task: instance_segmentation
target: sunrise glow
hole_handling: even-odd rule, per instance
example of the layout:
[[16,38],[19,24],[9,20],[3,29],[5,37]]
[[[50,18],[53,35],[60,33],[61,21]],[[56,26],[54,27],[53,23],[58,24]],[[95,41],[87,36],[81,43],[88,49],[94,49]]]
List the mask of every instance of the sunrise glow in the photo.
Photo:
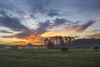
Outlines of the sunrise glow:
[[33,45],[44,45],[44,38],[46,38],[54,36],[60,36],[64,37],[65,36],[69,36],[74,37],[78,39],[83,38],[91,38],[100,39],[100,8],[98,7],[100,4],[97,3],[99,3],[98,0],[88,1],[82,1],[78,0],[74,1],[66,0],[49,0],[28,0],[30,1],[22,0],[7,0],[7,2],[2,0],[1,2],[0,0],[0,44],[9,45],[27,45],[30,43]]

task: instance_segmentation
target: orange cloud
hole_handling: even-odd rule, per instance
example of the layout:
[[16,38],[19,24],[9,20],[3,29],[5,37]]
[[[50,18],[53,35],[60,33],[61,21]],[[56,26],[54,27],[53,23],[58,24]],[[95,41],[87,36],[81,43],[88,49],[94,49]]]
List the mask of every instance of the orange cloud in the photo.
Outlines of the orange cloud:
[[0,44],[4,44],[11,45],[17,45],[21,43],[21,42],[25,43],[21,45],[23,45],[28,42],[30,42],[28,40],[16,38],[8,38],[0,37]]
[[32,34],[30,35],[22,37],[14,36],[12,36],[20,39],[24,39],[30,41],[27,43],[30,43],[34,45],[43,45],[43,40],[42,39],[44,38],[39,35],[41,34]]

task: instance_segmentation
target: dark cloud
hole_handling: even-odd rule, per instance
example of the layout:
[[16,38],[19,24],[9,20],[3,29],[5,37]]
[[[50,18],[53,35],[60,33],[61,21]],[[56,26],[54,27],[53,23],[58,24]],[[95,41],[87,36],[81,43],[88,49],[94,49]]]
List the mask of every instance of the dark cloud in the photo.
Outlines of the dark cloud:
[[48,20],[44,22],[40,22],[38,26],[39,26],[36,30],[36,32],[42,33],[47,32],[47,30],[50,28],[54,28],[52,27],[63,25],[65,22],[66,24],[66,19],[62,18],[56,18],[55,21],[54,19],[52,24],[50,20]]
[[[58,18],[54,19],[55,15],[57,18],[58,16],[61,17],[65,17],[66,13],[71,14],[69,13],[77,12],[77,10],[82,9],[81,11],[86,13],[85,14],[87,15],[92,12],[92,13],[94,14],[96,13],[93,13],[95,11],[99,11],[100,5],[100,0],[92,0],[94,1],[88,0],[84,1],[80,0],[74,0],[76,1],[70,0],[58,0],[60,1],[56,0],[1,0],[0,3],[0,10],[5,10],[9,12],[7,13],[13,13],[13,11],[15,11],[15,15],[17,18],[17,12],[21,15],[26,16],[24,15],[29,14],[32,19],[33,17],[39,15],[36,13],[42,13],[43,15],[45,14],[50,17],[53,17],[54,20],[50,20],[40,23],[39,22],[38,28],[34,31],[37,32],[42,33],[48,31],[48,28],[52,28],[58,26],[63,25],[67,23],[68,23],[68,26],[66,24],[66,27],[72,26],[73,26],[72,29],[74,29],[78,32],[82,32],[86,30],[87,28],[93,24],[94,24],[95,21],[90,21],[82,25],[77,25],[81,22],[80,21],[78,22],[74,22],[69,20],[65,18]],[[32,34],[33,32],[33,30],[29,30],[27,27],[22,24],[21,25],[20,19],[9,16],[5,11],[1,11],[0,14],[1,14],[0,16],[2,15],[2,17],[0,17],[0,21],[0,25],[10,28],[13,30],[14,30],[22,31],[23,32],[17,35],[19,36],[25,36],[29,34]],[[76,19],[77,17],[78,15],[81,19],[80,15],[77,14]],[[72,19],[74,19],[73,17],[72,15]],[[36,20],[39,18],[35,18]],[[41,14],[40,17],[42,17]],[[46,17],[45,20],[47,19]],[[67,11],[69,12],[66,12]]]
[[88,22],[82,25],[77,25],[73,26],[73,30],[74,28],[76,32],[83,32],[89,27],[95,23],[97,21],[91,20],[88,21]]
[[50,9],[54,9],[57,8],[61,10],[66,9],[67,11],[67,8],[71,8],[73,10],[74,9],[75,10],[79,10],[85,12],[86,11],[90,12],[91,11],[95,12],[93,11],[100,11],[99,7],[100,9],[100,0],[91,0],[93,1],[89,0],[84,1],[82,0],[74,0],[76,1],[70,0],[58,0],[60,1],[56,0],[1,0],[0,3],[0,9],[5,9],[9,10],[7,9],[14,10],[15,10],[27,12],[27,11],[31,12],[32,10],[33,13],[36,12],[34,13],[38,12],[43,13],[47,12],[49,16],[57,16],[58,14],[58,13],[53,11],[52,13]]
[[31,33],[33,31],[30,31],[27,27],[22,24],[21,25],[20,19],[15,18],[11,18],[10,15],[9,17],[5,11],[1,11],[0,14],[4,16],[0,18],[0,24],[3,24],[0,26],[4,26],[9,28],[15,31],[21,31],[23,32],[17,35],[21,36],[25,36]]
[[7,17],[8,15],[7,16],[6,11],[0,11],[0,14]]
[[44,22],[40,22],[37,29],[36,28],[36,32],[41,33],[47,32],[49,30],[47,29],[52,29],[52,28],[60,26],[65,24],[66,23],[75,23],[64,18],[56,18],[53,20],[48,20]]
[[2,19],[1,17],[0,19],[0,23],[4,24],[2,25],[8,27],[12,29],[25,30],[23,29],[28,30],[27,26],[26,28],[23,24],[21,24],[20,20],[16,18],[12,18],[5,13],[7,12],[3,13],[5,12],[0,12],[2,16],[3,15]]
[[41,13],[46,15],[50,17],[59,16],[60,16],[59,10],[58,10],[54,8],[48,8],[51,6],[49,6],[51,3],[51,1],[47,0],[34,0],[36,1],[32,0],[31,1],[29,0],[28,3],[29,6],[34,14],[39,13]]
[[72,14],[72,12],[67,10],[64,11],[60,9],[55,9],[57,8],[53,9],[49,9],[47,12],[47,15],[50,17],[60,17],[71,16]]
[[49,11],[48,16],[52,17],[57,16],[61,15],[60,14],[56,12],[50,12]]
[[54,26],[58,26],[63,24],[67,22],[67,19],[63,18],[56,18],[54,21],[53,27]]
[[10,32],[5,30],[0,30],[0,32],[5,33],[12,33],[14,32]]
[[25,30],[27,31],[23,31],[23,32],[16,35],[16,36],[20,37],[24,37],[29,35],[34,34],[33,30]]
[[[84,32],[87,28],[88,30],[88,26],[89,27],[95,23],[97,21],[91,20],[90,20],[85,23],[81,24],[81,21],[77,21],[75,22],[68,20],[64,18],[57,18],[51,22],[50,21],[50,20],[47,21],[39,24],[39,26],[37,30],[37,32],[43,33],[48,31],[48,29],[52,29],[54,27],[60,27],[60,26],[65,24],[66,25],[66,29],[68,26],[66,24],[67,23],[72,25],[72,28],[70,25],[68,29],[73,30],[76,32]],[[53,23],[52,24],[52,22],[53,22]]]
[[47,30],[50,25],[51,24],[49,20],[48,20],[45,22],[44,22],[39,23],[38,27],[39,26],[36,31],[36,32],[41,33],[47,32]]
[[60,15],[59,11],[55,9],[50,9],[52,10],[49,10],[47,14],[48,14],[48,16],[52,17],[56,16],[60,16]]
[[51,26],[57,26],[64,25],[68,26],[69,25],[74,25],[79,23],[81,22],[74,22],[65,18],[55,18],[57,19],[53,20],[53,25]]

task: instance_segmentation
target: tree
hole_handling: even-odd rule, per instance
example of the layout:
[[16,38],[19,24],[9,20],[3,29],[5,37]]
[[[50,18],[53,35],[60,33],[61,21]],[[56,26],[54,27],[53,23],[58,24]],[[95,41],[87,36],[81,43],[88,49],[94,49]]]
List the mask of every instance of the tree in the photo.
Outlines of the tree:
[[66,44],[68,45],[73,44],[71,43],[75,40],[74,37],[68,37],[70,36],[66,37],[65,38]]
[[55,45],[53,45],[55,44],[48,39],[45,39],[44,42],[47,46],[47,48],[52,49],[53,49]]
[[69,37],[56,36],[55,37],[51,37],[47,38],[44,40],[44,44],[46,44],[48,48],[52,48],[56,47],[61,48],[67,47],[68,45],[72,44],[73,40],[74,42],[74,37],[71,37],[67,36]]

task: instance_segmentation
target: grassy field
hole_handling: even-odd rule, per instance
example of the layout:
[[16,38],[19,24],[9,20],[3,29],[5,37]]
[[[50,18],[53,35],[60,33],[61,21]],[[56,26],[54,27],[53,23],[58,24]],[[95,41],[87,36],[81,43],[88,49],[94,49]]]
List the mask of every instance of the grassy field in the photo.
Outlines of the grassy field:
[[31,50],[0,50],[0,67],[100,67],[100,51],[95,51],[91,49],[71,49],[69,53],[64,53],[59,50],[42,49],[41,49],[35,49]]

